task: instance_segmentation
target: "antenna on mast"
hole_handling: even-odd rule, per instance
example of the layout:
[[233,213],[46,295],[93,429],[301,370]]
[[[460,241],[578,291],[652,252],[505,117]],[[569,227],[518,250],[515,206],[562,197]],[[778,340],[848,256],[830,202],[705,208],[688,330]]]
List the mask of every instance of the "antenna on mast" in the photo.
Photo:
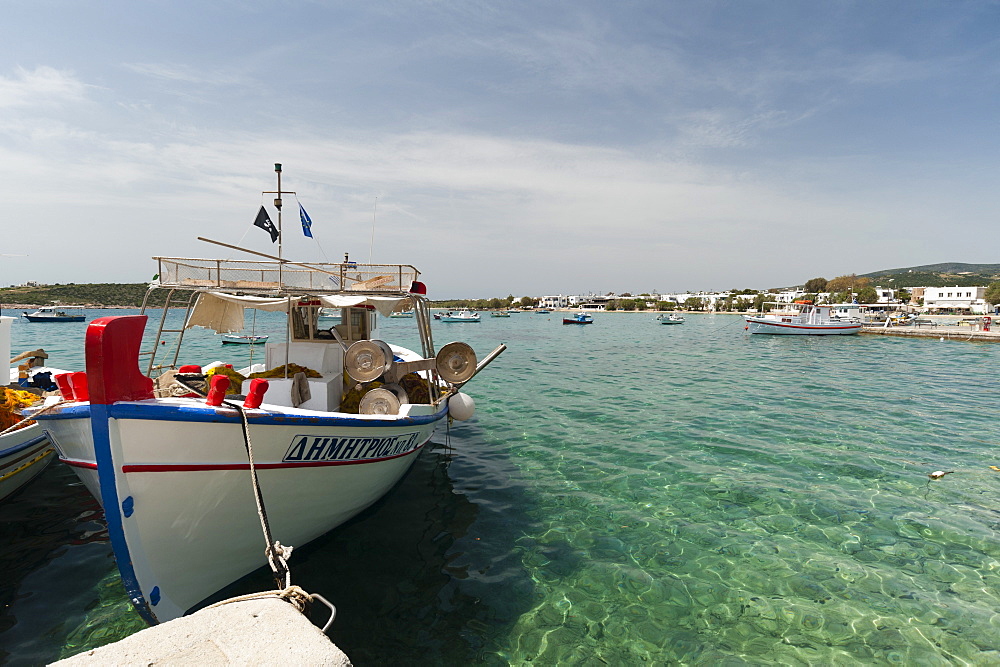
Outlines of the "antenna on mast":
[[281,194],[289,194],[296,195],[295,191],[282,191],[281,186],[281,175],[282,167],[281,163],[274,163],[274,169],[277,175],[277,191],[265,191],[261,194],[275,194],[276,196],[273,202],[278,212],[278,220],[277,224],[278,236],[278,247],[279,271],[279,283],[283,284],[281,275],[283,263],[282,248],[283,239],[282,234],[282,203]]

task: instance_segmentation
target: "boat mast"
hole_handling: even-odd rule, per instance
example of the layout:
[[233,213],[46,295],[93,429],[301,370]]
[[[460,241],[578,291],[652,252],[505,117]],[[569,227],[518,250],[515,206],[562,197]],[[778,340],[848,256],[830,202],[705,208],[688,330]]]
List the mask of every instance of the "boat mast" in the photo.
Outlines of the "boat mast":
[[273,202],[278,212],[277,228],[278,232],[278,256],[279,264],[278,268],[279,278],[279,285],[283,285],[283,270],[282,245],[283,241],[282,232],[282,203],[281,194],[297,194],[293,191],[281,191],[281,177],[282,165],[279,163],[274,163],[275,171],[277,175],[277,192],[272,192],[266,191],[262,194],[275,194],[276,196]]

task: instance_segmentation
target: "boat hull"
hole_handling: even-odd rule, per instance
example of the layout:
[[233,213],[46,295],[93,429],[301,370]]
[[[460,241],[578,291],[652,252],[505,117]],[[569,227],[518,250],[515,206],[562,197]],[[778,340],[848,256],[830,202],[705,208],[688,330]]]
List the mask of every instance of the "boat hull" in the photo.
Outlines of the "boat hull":
[[[182,615],[214,592],[265,564],[261,526],[254,500],[241,419],[233,408],[210,408],[197,399],[154,399],[103,406],[78,403],[56,412],[45,423],[60,454],[104,506],[122,578],[139,612],[151,622],[162,622]],[[380,417],[364,416],[315,417],[304,411],[264,405],[261,410],[248,410],[249,434],[263,498],[273,537],[285,545],[301,546],[360,513],[388,492],[408,470],[448,409],[434,410],[431,406],[409,406],[409,416]]]
[[234,345],[245,345],[264,344],[268,341],[268,336],[259,336],[255,337],[251,336],[224,336],[222,339],[222,344],[225,345],[229,344]]
[[789,323],[746,317],[747,327],[748,332],[752,334],[791,335],[850,335],[860,333],[862,325],[858,323],[837,323],[811,324]]
[[22,316],[30,322],[83,322],[87,318],[84,316],[38,316],[26,314]]
[[0,501],[16,492],[42,472],[54,457],[54,451],[48,438],[38,424],[33,424],[0,436]]
[[582,325],[593,324],[593,320],[583,320],[567,319],[563,319],[563,325]]

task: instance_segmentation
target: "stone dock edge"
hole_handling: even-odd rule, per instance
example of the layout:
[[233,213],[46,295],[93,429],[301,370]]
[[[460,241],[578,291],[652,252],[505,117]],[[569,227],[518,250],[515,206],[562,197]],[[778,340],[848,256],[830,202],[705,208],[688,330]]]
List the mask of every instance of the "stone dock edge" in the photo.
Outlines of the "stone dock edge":
[[68,666],[93,665],[145,665],[302,664],[348,667],[352,664],[348,657],[318,628],[288,602],[275,598],[259,598],[201,610],[193,614],[142,630],[117,642],[84,652],[51,664]]
[[977,330],[971,327],[951,326],[936,326],[924,328],[900,327],[886,327],[882,325],[863,326],[861,333],[879,335],[915,338],[928,338],[959,341],[986,342],[1000,342],[1000,332]]

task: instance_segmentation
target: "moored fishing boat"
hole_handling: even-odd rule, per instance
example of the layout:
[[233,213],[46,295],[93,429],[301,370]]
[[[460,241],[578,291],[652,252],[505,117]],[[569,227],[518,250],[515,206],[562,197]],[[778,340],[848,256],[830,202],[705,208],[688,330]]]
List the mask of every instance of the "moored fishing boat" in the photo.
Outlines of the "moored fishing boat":
[[510,318],[510,313],[501,309],[500,311],[490,311],[490,316],[497,318]]
[[[147,622],[154,623],[178,617],[221,588],[266,563],[287,582],[287,544],[301,545],[331,530],[379,500],[406,473],[438,425],[447,418],[468,419],[474,404],[458,390],[505,348],[501,345],[479,363],[469,345],[451,342],[435,352],[425,288],[416,269],[408,265],[339,264],[303,264],[280,259],[274,262],[155,257],[159,270],[140,315],[100,318],[90,325],[85,339],[87,372],[57,377],[65,402],[38,414],[63,459],[102,503],[119,570],[133,604]],[[166,314],[140,369],[140,351],[147,307],[156,291],[166,290],[166,304],[183,304],[185,328],[202,325],[220,332],[243,330],[244,308],[287,313],[289,339],[265,344],[266,372],[255,374],[216,364],[211,369],[181,362],[183,329],[167,358],[155,342],[162,339]],[[421,352],[382,342],[377,319],[412,306]],[[323,328],[320,310],[339,309],[341,323]],[[266,561],[260,549],[262,523],[266,537]],[[280,227],[280,174],[276,205]]]
[[[10,369],[8,375],[9,386],[0,386],[0,501],[14,493],[40,474],[54,457],[51,443],[39,425],[20,416],[20,410],[41,399],[30,390],[33,375],[39,374],[38,383],[49,382],[50,373],[48,368],[33,365],[35,361],[40,361],[47,357],[41,349],[16,356],[10,363],[28,359],[24,370]],[[0,315],[0,358],[10,358],[10,328],[14,318]],[[19,384],[19,380],[25,380],[24,385]]]
[[795,301],[789,309],[787,304],[775,304],[786,307],[759,315],[744,315],[747,331],[752,334],[797,335],[847,335],[860,333],[862,326],[860,322],[838,319],[831,316],[831,306],[818,306],[807,300]]
[[668,315],[664,314],[658,315],[656,319],[660,324],[667,325],[684,324],[685,318],[675,313],[672,313]]
[[563,318],[562,322],[564,325],[571,324],[576,324],[580,325],[593,324],[594,321],[592,315],[585,313],[575,313],[571,318]]
[[466,310],[449,312],[439,318],[443,322],[449,322],[453,323],[462,322],[479,322],[481,319],[478,313]]
[[246,335],[226,334],[221,337],[224,345],[229,344],[250,345],[267,343],[268,335]]

